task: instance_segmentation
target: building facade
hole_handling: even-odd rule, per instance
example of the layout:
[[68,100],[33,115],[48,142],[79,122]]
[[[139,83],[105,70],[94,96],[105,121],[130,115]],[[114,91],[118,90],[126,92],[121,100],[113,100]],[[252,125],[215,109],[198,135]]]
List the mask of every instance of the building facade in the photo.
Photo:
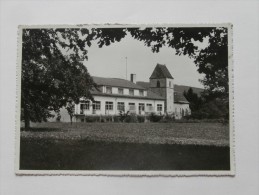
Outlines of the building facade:
[[[93,90],[92,93],[94,101],[87,100],[82,98],[79,104],[75,104],[75,111],[74,115],[76,120],[86,116],[99,115],[117,115],[128,112],[140,115],[148,115],[152,113],[159,115],[169,114],[170,115],[174,115],[176,119],[179,119],[186,115],[190,115],[191,111],[189,107],[189,103],[182,94],[175,91],[174,84],[174,79],[165,65],[157,64],[150,78],[149,82],[136,82],[136,75],[131,73],[130,81],[125,79],[113,78],[93,77],[94,82],[98,85],[98,89]],[[61,121],[69,122],[70,118],[62,108],[61,111]]]

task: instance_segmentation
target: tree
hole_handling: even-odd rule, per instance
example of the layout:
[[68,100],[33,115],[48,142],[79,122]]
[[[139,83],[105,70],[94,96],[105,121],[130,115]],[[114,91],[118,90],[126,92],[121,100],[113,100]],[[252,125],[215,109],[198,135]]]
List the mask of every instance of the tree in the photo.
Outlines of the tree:
[[91,47],[91,42],[98,39],[98,44],[100,47],[118,41],[126,35],[125,29],[94,29],[90,30],[85,28],[52,29],[24,29],[22,37],[22,58],[21,111],[22,109],[21,119],[25,121],[25,126],[27,129],[30,125],[30,121],[35,122],[41,122],[52,116],[51,111],[58,112],[61,107],[65,106],[68,100],[78,103],[81,97],[87,98],[92,100],[91,91],[93,88],[97,88],[86,68],[82,62],[88,59],[87,54],[87,47]]
[[68,113],[70,117],[70,122],[72,126],[72,121],[74,114],[75,105],[73,101],[72,100],[68,100],[66,108]]
[[[91,98],[90,90],[95,87],[95,85],[86,68],[80,61],[85,57],[86,51],[83,47],[83,45],[79,40],[77,33],[77,30],[71,29],[63,30],[65,29],[25,29],[23,32],[22,57],[22,80],[21,107],[23,111],[22,119],[25,121],[25,127],[28,128],[30,124],[30,121],[37,122],[46,121],[46,119],[52,116],[50,111],[54,111],[58,112],[61,107],[66,105],[68,99],[71,99],[75,102],[79,102],[79,97],[84,97]],[[62,47],[71,50],[65,55],[62,51]],[[82,52],[80,57],[79,49]],[[65,42],[69,40],[69,45]]]
[[194,112],[200,109],[200,108],[203,103],[202,97],[198,96],[198,94],[193,92],[193,89],[191,88],[189,88],[187,92],[185,90],[183,94],[184,96],[190,104],[189,105],[192,112]]
[[[62,28],[56,29],[52,28],[46,29],[24,29],[22,37],[22,79],[21,108],[22,112],[21,117],[25,122],[25,127],[29,127],[30,121],[37,122],[46,121],[48,117],[51,117],[51,111],[58,112],[61,107],[65,106],[69,99],[78,104],[80,97],[92,99],[91,92],[92,88],[97,88],[86,68],[83,64],[83,61],[88,59],[87,52],[87,48],[91,47],[92,41],[96,41],[99,47],[107,46],[115,42],[119,42],[123,38],[129,33],[134,38],[138,40],[143,41],[146,46],[151,47],[153,52],[158,52],[161,47],[166,46],[174,48],[177,55],[187,55],[192,58],[198,67],[198,71],[205,74],[205,78],[202,81],[206,88],[208,94],[207,98],[225,98],[226,105],[228,105],[228,77],[227,28],[145,28],[144,30],[137,28],[78,28]],[[195,42],[203,42],[208,37],[208,46],[203,49],[199,49]]]
[[[227,28],[218,28],[214,27],[210,28],[203,28],[200,27],[196,28],[146,28],[143,30],[139,30],[138,28],[134,28],[128,29],[132,36],[138,40],[143,41],[146,46],[151,47],[153,52],[158,52],[163,46],[167,46],[175,49],[175,53],[178,55],[187,55],[194,60],[194,62],[198,68],[198,72],[205,74],[204,79],[200,81],[204,84],[207,91],[212,94],[219,95],[228,96],[228,35]],[[208,38],[208,46],[202,49],[199,49],[198,44],[206,41],[204,40]]]

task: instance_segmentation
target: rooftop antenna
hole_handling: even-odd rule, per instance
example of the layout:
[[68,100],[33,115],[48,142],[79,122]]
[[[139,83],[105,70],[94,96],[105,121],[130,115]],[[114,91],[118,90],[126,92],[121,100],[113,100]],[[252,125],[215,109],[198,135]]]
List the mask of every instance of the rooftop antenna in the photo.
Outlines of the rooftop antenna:
[[127,79],[127,57],[125,57],[126,61],[126,81]]

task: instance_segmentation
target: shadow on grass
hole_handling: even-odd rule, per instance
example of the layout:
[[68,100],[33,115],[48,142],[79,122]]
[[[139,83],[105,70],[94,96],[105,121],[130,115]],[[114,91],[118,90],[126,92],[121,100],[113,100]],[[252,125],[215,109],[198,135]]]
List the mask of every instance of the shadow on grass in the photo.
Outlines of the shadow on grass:
[[230,162],[229,147],[202,146],[186,145],[168,145],[144,144],[100,142],[83,140],[77,141],[79,140],[48,140],[44,139],[36,140],[21,138],[20,157],[20,169],[23,170],[230,170]]
[[34,127],[27,128],[21,127],[20,129],[21,131],[25,131],[40,132],[54,132],[61,131],[60,128],[48,128],[50,127],[42,128],[32,128]]

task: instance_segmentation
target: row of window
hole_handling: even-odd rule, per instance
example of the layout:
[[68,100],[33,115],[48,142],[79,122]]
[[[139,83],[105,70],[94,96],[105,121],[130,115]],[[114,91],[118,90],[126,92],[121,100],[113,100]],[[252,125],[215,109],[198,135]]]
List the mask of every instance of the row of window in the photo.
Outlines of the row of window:
[[[112,94],[112,87],[106,87],[106,93],[108,94]],[[124,89],[122,88],[118,88],[118,94],[120,95],[124,95]],[[129,95],[134,96],[135,94],[134,93],[134,89],[129,89]],[[144,96],[144,90],[139,90],[139,96]]]
[[[90,101],[85,101],[85,102],[80,104],[80,110],[89,110],[90,108]],[[94,110],[100,110],[101,108],[101,103],[100,101],[96,101],[92,103],[93,109]],[[117,110],[121,111],[125,111],[125,103],[123,102],[117,102]],[[113,110],[113,102],[106,101],[105,104],[105,110]],[[139,103],[138,105],[139,111],[145,111],[145,104],[143,103]],[[135,103],[129,103],[129,110],[136,110]],[[157,104],[157,111],[161,112],[163,109],[163,108],[162,104]],[[153,104],[146,104],[148,111],[152,111],[153,106],[151,105]]]

